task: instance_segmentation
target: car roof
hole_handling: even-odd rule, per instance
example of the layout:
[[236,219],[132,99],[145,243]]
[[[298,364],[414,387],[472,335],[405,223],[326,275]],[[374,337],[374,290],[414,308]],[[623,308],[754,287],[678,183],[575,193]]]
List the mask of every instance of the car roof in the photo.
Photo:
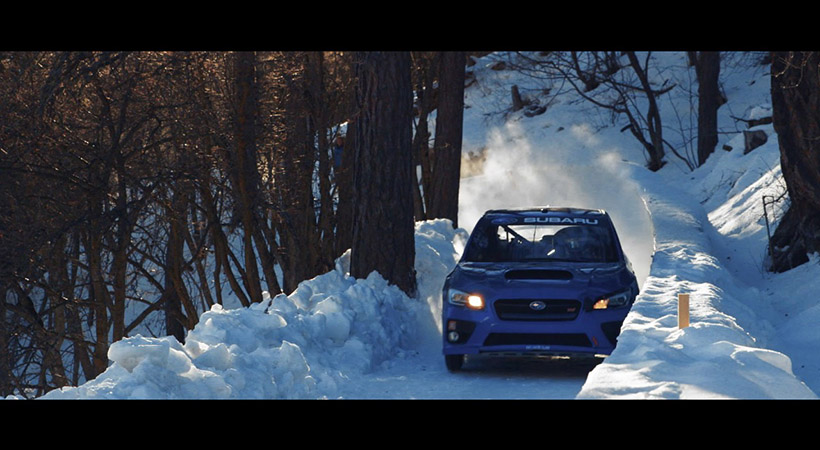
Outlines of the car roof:
[[608,215],[603,209],[593,209],[566,207],[559,207],[545,206],[543,207],[513,208],[505,209],[495,209],[486,211],[483,215],[526,215],[530,216],[535,215],[555,215],[553,214],[586,216],[593,215]]

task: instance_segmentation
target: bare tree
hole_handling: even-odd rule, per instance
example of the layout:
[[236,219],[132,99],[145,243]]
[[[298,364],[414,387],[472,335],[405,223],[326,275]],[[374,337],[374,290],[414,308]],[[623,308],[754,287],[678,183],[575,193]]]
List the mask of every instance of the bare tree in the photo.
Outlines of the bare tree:
[[620,55],[615,51],[599,52],[550,52],[542,60],[520,55],[536,66],[527,71],[549,79],[566,81],[584,99],[594,105],[609,111],[615,116],[625,117],[629,123],[622,130],[629,130],[644,149],[647,159],[647,167],[655,172],[665,165],[666,149],[689,164],[664,138],[662,119],[658,105],[658,99],[676,86],[665,81],[659,86],[652,78],[652,52],[646,52],[641,59],[635,51],[627,51]]
[[[3,275],[4,308],[14,314],[8,324],[27,324],[26,338],[15,341],[14,356],[32,363],[13,369],[17,390],[42,392],[80,379],[93,377],[107,368],[107,351],[111,341],[125,337],[145,316],[130,318],[126,313],[127,305],[144,299],[141,280],[148,271],[142,264],[154,253],[156,241],[145,237],[144,228],[170,174],[164,161],[171,144],[166,113],[176,107],[163,93],[168,87],[172,55],[123,52],[35,52],[16,55],[7,67],[15,69],[18,80],[0,79],[8,111],[4,111],[2,168],[9,171],[8,209],[4,209],[4,245],[18,243],[21,259],[12,262]],[[29,232],[23,225],[33,219],[39,225]]]
[[268,55],[266,59],[265,88],[269,114],[272,118],[268,126],[272,131],[262,152],[271,155],[263,165],[269,168],[267,194],[274,213],[271,219],[277,243],[276,259],[282,271],[284,292],[292,292],[300,282],[330,270],[335,258],[345,249],[338,249],[339,233],[349,228],[349,223],[341,218],[349,209],[342,206],[341,199],[349,200],[346,178],[338,167],[332,169],[331,144],[334,140],[332,122],[340,117],[344,96],[339,93],[347,88],[345,82],[339,80],[339,67],[345,63],[338,61],[337,55],[327,55],[323,52],[288,52]]

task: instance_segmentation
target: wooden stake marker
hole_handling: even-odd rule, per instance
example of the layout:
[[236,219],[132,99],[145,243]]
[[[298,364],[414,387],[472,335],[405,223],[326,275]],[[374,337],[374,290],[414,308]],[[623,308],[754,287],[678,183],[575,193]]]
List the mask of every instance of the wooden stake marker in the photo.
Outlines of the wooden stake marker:
[[689,321],[690,317],[689,310],[689,294],[678,294],[678,325],[679,329],[681,329],[689,326]]

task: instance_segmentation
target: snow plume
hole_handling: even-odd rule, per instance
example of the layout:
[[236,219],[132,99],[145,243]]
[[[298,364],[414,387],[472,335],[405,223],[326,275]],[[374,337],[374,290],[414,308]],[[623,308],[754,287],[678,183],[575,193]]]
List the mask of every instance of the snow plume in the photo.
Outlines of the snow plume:
[[415,235],[415,266],[417,278],[418,299],[428,306],[430,312],[429,316],[430,320],[419,321],[424,328],[419,331],[419,335],[429,338],[425,341],[420,341],[418,344],[436,353],[440,352],[441,342],[441,322],[442,290],[446,276],[453,270],[461,255],[469,234],[463,229],[453,229],[452,222],[446,219],[436,219],[417,223]]
[[[489,209],[540,206],[563,206],[606,210],[611,215],[625,251],[632,262],[641,284],[648,273],[653,249],[652,229],[643,200],[636,184],[625,175],[627,167],[616,148],[604,148],[605,140],[596,135],[590,126],[579,125],[557,132],[539,142],[550,142],[550,147],[533,148],[528,136],[533,136],[533,130],[526,130],[517,122],[509,122],[505,127],[492,129],[487,135],[486,158],[482,175],[462,179],[459,202],[459,224],[470,230],[485,211]],[[579,152],[588,153],[588,158],[578,156]],[[566,152],[565,148],[575,148],[574,152]]]
[[456,263],[466,231],[454,230],[449,220],[435,220],[416,224],[416,267],[418,282],[418,299],[409,298],[395,286],[389,285],[376,271],[364,280],[349,277],[349,251],[338,260],[335,270],[304,282],[290,295],[264,296],[264,301],[246,308],[225,309],[218,305],[201,315],[199,323],[188,334],[184,345],[172,337],[153,338],[135,336],[113,343],[108,354],[111,364],[103,374],[83,385],[50,392],[43,398],[154,399],[196,399],[248,398],[253,399],[338,398],[341,385],[373,371],[388,368],[399,360],[414,355],[420,346],[438,344],[438,317],[433,317],[432,305],[440,305],[443,279]]

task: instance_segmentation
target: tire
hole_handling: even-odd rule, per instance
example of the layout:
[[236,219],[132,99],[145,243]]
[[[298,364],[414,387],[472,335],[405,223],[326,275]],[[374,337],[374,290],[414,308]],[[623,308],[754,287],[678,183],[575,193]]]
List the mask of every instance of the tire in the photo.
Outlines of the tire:
[[445,362],[446,366],[449,371],[453,372],[461,370],[465,360],[465,355],[461,354],[455,354],[451,355],[445,355]]

